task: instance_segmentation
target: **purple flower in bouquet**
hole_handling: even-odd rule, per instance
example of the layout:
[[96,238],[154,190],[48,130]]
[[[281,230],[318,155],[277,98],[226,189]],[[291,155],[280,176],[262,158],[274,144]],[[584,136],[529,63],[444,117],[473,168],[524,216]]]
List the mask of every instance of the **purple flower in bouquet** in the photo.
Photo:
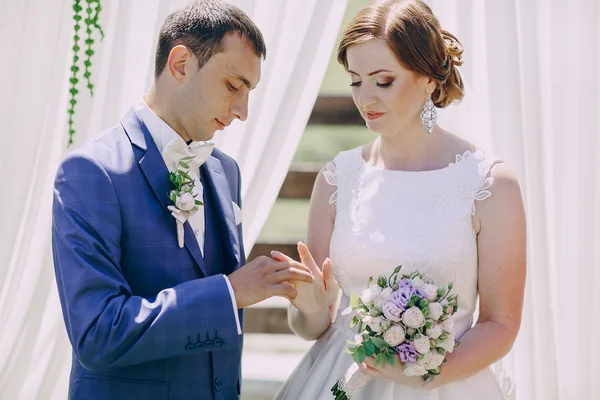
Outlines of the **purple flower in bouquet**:
[[418,353],[416,349],[411,342],[405,342],[396,347],[396,350],[398,353],[401,361],[405,363],[411,362],[413,363],[417,361]]
[[426,295],[424,291],[421,287],[417,287],[415,290],[415,294],[421,298],[426,298]]
[[411,279],[406,278],[402,278],[404,279],[401,279],[398,285],[398,289],[399,288],[407,287],[412,289],[414,287]]
[[406,310],[408,307],[408,303],[413,295],[415,294],[415,290],[412,286],[408,287],[409,286],[399,287],[392,295],[390,301],[396,305],[403,310]]

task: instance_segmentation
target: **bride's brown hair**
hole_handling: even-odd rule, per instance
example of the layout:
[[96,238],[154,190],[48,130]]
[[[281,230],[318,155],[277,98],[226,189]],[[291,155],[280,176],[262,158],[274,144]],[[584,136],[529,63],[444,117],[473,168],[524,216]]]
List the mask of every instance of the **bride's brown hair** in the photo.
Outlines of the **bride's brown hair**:
[[416,73],[433,79],[437,84],[431,98],[436,106],[442,108],[463,98],[464,86],[460,73],[456,67],[462,65],[463,46],[454,35],[442,29],[437,19],[428,5],[421,0],[390,0],[378,5],[368,6],[360,10],[345,29],[338,50],[338,61],[348,70],[347,50],[350,45],[374,39],[384,40],[404,67]]

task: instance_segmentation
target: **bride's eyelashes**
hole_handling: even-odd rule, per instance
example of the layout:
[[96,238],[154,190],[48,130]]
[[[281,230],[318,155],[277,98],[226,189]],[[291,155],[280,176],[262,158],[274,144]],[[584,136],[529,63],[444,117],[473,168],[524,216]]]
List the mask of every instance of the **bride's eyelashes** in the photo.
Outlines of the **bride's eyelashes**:
[[[376,82],[376,86],[377,86],[381,88],[388,88],[392,85],[393,81],[391,81],[387,83],[382,83]],[[349,85],[352,87],[356,87],[361,86],[362,82],[360,81],[356,81],[358,82],[353,82]]]

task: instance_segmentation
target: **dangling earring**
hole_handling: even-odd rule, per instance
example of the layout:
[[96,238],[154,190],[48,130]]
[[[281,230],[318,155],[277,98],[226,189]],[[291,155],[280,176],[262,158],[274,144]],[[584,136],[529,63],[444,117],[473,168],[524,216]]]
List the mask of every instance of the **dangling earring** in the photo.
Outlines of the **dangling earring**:
[[422,124],[428,135],[430,135],[432,132],[437,119],[437,114],[435,106],[431,98],[431,93],[427,99],[423,107],[420,117],[422,120]]

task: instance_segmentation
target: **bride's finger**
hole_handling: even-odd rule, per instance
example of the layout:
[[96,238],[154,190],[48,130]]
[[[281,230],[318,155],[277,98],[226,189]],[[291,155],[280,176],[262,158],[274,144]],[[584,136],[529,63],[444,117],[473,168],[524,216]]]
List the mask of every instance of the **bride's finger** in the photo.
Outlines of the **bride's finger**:
[[328,291],[332,289],[337,288],[337,281],[336,281],[331,260],[327,257],[323,264],[323,279],[325,283],[326,288]]
[[315,262],[307,246],[302,242],[298,242],[297,246],[299,255],[302,263],[310,269],[312,273],[316,276],[321,275],[321,271]]

